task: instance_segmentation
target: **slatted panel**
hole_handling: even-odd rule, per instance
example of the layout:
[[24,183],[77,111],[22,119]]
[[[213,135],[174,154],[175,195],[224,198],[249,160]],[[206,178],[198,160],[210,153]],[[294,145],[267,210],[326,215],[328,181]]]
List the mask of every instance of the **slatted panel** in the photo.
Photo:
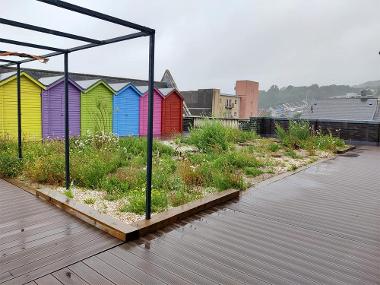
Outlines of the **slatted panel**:
[[182,104],[182,100],[176,92],[173,92],[165,98],[162,103],[162,135],[169,135],[182,132],[182,127],[183,121],[182,112],[183,107]]
[[113,94],[104,84],[100,83],[86,93],[82,92],[81,97],[81,134],[91,133],[104,131],[107,132],[112,132],[112,108]]
[[[64,137],[64,93],[65,95],[64,86],[64,81],[60,81],[57,85],[52,86],[50,89],[46,90],[42,93],[42,116],[43,138],[60,138]],[[69,125],[70,129],[69,130],[70,136],[80,136],[80,90],[73,84],[69,81]]]
[[[41,114],[41,93],[42,89],[30,79],[22,75],[21,80],[21,102],[22,124],[22,131],[24,138],[31,140],[40,140],[42,137]],[[9,135],[14,138],[17,138],[17,81],[15,77],[14,79],[0,86],[0,125],[1,131],[3,135]]]
[[[155,89],[154,91],[154,97],[153,118],[153,135],[160,135],[161,133],[161,115],[162,101],[163,99]],[[140,119],[139,132],[141,136],[143,136],[147,135],[148,110],[148,93],[145,93],[140,99]]]
[[120,136],[129,136],[133,135],[135,136],[139,135],[139,122],[140,108],[139,104],[140,96],[137,92],[133,87],[129,86],[118,93],[114,96],[113,111],[113,132]]

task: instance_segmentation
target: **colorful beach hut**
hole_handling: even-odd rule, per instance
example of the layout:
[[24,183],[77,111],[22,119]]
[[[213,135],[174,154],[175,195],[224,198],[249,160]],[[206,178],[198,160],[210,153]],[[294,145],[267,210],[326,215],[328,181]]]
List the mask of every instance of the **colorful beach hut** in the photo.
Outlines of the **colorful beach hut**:
[[[41,115],[41,93],[45,88],[43,84],[25,72],[21,72],[21,121],[23,139],[31,140],[39,140],[42,138]],[[18,132],[17,109],[17,78],[15,73],[7,73],[1,75],[0,88],[0,134],[3,136],[9,136],[12,138],[17,138]]]
[[104,80],[87,80],[85,81],[75,81],[82,89],[80,105],[81,113],[80,112],[81,127],[80,125],[81,134],[102,132],[107,133],[112,133],[112,108],[114,91]]
[[138,136],[139,134],[140,103],[141,92],[132,84],[117,83],[119,84],[111,84],[112,89],[116,92],[114,96],[113,107],[113,133],[122,136]]
[[163,136],[169,136],[178,133],[182,133],[183,119],[183,97],[177,89],[173,88],[163,88],[159,90],[164,97],[162,104],[161,134]]
[[[64,99],[65,95],[64,86],[64,78],[60,76],[56,77],[51,77],[41,78],[40,82],[44,84],[47,88],[42,93],[42,134],[44,139],[53,138],[51,139],[63,138],[65,133],[64,114],[65,101]],[[80,96],[82,89],[77,83],[69,79],[69,136],[80,136]]]
[[[136,88],[138,88],[143,95],[140,98],[140,117],[139,132],[140,136],[147,136],[148,110],[148,86],[140,86]],[[156,88],[154,88],[153,93],[154,97],[153,116],[153,135],[157,136],[161,136],[161,112],[163,97],[162,93]]]

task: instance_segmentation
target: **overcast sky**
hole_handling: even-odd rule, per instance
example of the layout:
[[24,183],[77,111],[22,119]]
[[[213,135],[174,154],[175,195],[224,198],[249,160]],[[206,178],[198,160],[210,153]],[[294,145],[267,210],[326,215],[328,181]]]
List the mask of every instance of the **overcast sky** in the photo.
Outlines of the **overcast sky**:
[[[380,0],[202,0],[106,0],[76,0],[71,2],[156,29],[156,52],[155,79],[159,80],[166,68],[171,71],[180,89],[185,90],[203,88],[219,88],[226,92],[233,92],[234,83],[238,78],[259,81],[262,89],[268,89],[273,83],[282,86],[292,85],[329,84],[355,84],[370,80],[380,80],[380,23],[379,18]],[[1,0],[2,7],[0,14],[2,18],[12,19],[101,39],[125,34],[130,31],[123,27],[94,20],[31,0]],[[148,39],[143,38],[85,51],[70,56],[70,71],[81,72],[146,79],[148,63]],[[0,25],[1,37],[35,42],[52,46],[70,47],[82,43]],[[51,60],[48,64],[35,63],[26,65],[30,67],[49,69],[62,69],[63,58],[59,57]],[[18,47],[0,43],[0,50],[26,51],[41,54],[46,52],[33,49]]]

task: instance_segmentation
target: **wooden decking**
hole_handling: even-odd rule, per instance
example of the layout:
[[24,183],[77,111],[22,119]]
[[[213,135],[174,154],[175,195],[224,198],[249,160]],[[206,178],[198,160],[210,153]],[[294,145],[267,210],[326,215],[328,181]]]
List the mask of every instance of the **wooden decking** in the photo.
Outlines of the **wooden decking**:
[[61,210],[0,179],[0,283],[22,284],[50,273],[119,244],[120,242],[99,230],[67,214]]
[[[4,284],[22,284],[22,280],[37,284],[214,284],[380,284],[380,174],[379,170],[380,148],[366,147],[312,167],[297,174],[248,192],[241,199],[216,208],[133,242],[115,246],[115,241],[103,236],[97,241],[79,233],[82,239],[76,240],[76,249],[66,249],[79,258],[78,250],[86,250],[102,242],[111,249],[80,260],[73,258],[70,265],[61,263],[62,267],[51,267],[51,272],[42,277],[34,274],[18,279],[8,274],[20,274],[26,270],[11,265],[24,258],[20,250],[0,259],[1,280],[8,280]],[[27,255],[33,268],[38,267],[38,260],[50,251],[55,251],[55,247]],[[49,214],[41,223],[49,223],[60,215]],[[56,242],[57,246],[62,249],[72,244]],[[13,226],[11,218],[8,225],[2,223],[0,229]],[[0,222],[7,212],[1,211]],[[89,235],[102,235],[94,230]],[[7,204],[1,195],[0,204]],[[14,269],[4,271],[4,266]],[[20,201],[17,207],[26,204]],[[81,228],[86,226],[78,222]],[[22,236],[21,232],[13,235]]]

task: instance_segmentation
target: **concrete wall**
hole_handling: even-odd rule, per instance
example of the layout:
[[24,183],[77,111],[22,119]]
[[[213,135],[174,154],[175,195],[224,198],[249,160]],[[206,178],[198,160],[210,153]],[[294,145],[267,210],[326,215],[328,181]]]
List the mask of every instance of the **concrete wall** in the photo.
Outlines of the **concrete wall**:
[[239,117],[242,119],[247,119],[258,115],[258,111],[259,89],[259,83],[254,81],[243,80],[236,81],[235,89],[236,95],[241,98],[240,103],[240,113]]

